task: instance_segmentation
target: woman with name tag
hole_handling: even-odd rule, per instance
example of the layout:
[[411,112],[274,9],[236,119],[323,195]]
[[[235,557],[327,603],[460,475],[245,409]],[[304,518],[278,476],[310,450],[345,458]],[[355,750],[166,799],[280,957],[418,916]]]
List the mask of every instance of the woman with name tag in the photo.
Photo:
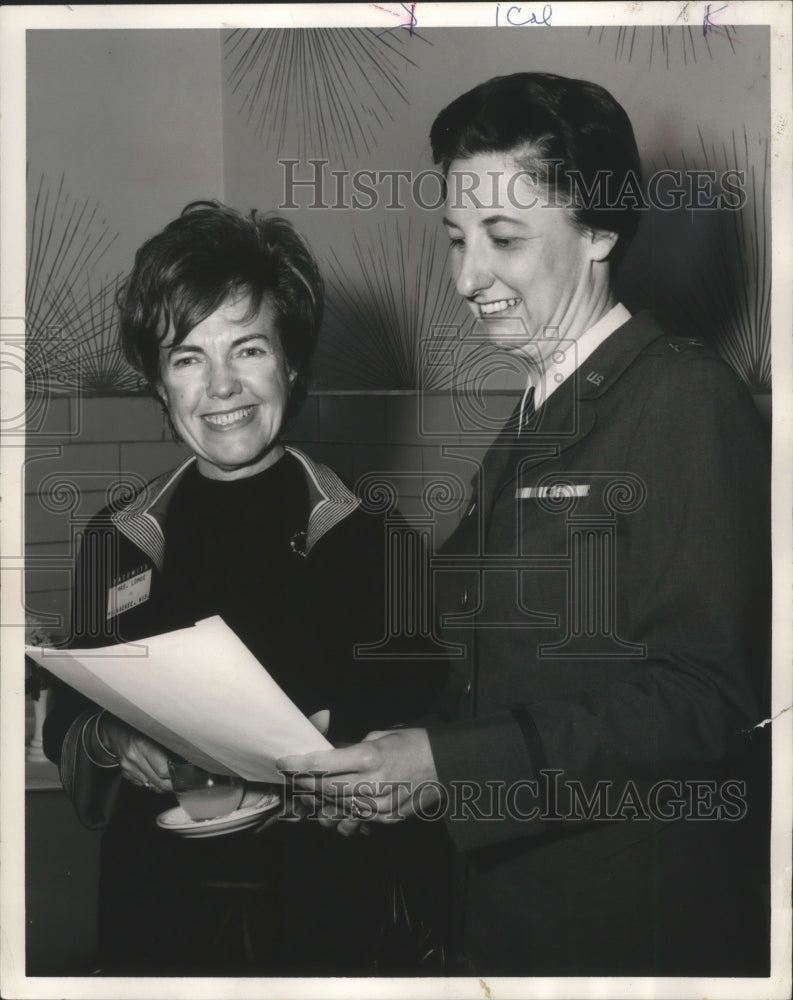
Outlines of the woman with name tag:
[[[303,712],[336,743],[361,740],[376,717],[382,726],[404,723],[427,709],[432,698],[433,670],[355,657],[355,644],[376,643],[385,632],[385,521],[363,511],[358,498],[333,471],[280,439],[302,405],[323,311],[323,282],[310,250],[285,219],[251,213],[248,218],[217,203],[197,202],[141,247],[119,300],[122,346],[161,404],[179,441],[192,453],[178,468],[156,478],[128,501],[100,512],[84,534],[76,573],[71,646],[82,647],[134,641],[220,615]],[[371,971],[386,896],[386,859],[401,850],[399,839],[370,837],[362,854],[350,842],[334,847],[316,823],[275,823],[257,837],[252,832],[190,840],[157,828],[156,819],[170,803],[172,788],[167,751],[144,735],[60,685],[45,730],[45,750],[60,766],[62,779],[83,824],[103,832],[99,913],[100,957],[104,974],[358,974]]]
[[630,245],[640,219],[641,169],[632,127],[623,108],[599,85],[535,72],[491,79],[458,98],[438,115],[431,130],[432,153],[446,180],[445,225],[455,286],[471,308],[475,335],[525,362],[527,393],[482,460],[468,511],[443,549],[433,581],[444,637],[465,651],[451,667],[444,716],[428,727],[373,732],[357,746],[286,758],[281,765],[320,797],[345,782],[353,816],[326,820],[346,836],[356,831],[355,811],[372,823],[396,823],[417,812],[443,821],[459,854],[458,937],[461,971],[484,976],[768,976],[768,811],[765,797],[770,605],[769,458],[766,434],[748,391],[728,365],[699,339],[668,335],[647,312],[630,313],[614,292],[614,270]]

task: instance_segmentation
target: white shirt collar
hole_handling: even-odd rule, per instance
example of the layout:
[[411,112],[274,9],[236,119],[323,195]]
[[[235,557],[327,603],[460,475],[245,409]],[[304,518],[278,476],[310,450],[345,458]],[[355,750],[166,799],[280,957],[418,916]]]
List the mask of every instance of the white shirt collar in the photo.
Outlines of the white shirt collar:
[[622,303],[618,303],[587,330],[577,340],[564,342],[550,359],[538,384],[530,379],[521,402],[521,427],[523,423],[523,412],[530,390],[534,388],[534,408],[541,406],[562,383],[571,376],[608,337],[631,318],[631,314]]

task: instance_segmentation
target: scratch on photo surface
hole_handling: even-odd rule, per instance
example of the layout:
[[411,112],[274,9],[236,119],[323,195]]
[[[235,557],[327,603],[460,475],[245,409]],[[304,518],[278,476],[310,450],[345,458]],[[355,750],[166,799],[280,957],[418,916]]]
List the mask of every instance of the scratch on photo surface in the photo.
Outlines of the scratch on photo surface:
[[487,1000],[491,1000],[492,995],[490,989],[485,980],[480,978],[479,983],[482,989]]
[[773,716],[762,721],[756,724],[753,729],[763,728],[778,719],[783,714],[791,710],[792,706],[788,705]]

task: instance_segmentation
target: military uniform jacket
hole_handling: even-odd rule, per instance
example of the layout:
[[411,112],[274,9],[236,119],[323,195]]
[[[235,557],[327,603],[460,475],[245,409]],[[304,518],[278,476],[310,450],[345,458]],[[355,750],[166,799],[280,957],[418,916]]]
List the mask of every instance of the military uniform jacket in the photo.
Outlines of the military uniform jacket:
[[475,972],[493,975],[727,975],[762,967],[767,846],[762,848],[764,813],[758,782],[742,787],[752,730],[767,715],[770,585],[769,472],[766,436],[750,396],[732,371],[703,343],[666,335],[647,314],[639,314],[615,331],[540,408],[518,438],[509,422],[484,458],[468,512],[442,551],[435,576],[438,610],[446,639],[459,645],[445,701],[445,721],[429,731],[436,768],[449,796],[445,822],[462,859],[460,911],[462,947]]

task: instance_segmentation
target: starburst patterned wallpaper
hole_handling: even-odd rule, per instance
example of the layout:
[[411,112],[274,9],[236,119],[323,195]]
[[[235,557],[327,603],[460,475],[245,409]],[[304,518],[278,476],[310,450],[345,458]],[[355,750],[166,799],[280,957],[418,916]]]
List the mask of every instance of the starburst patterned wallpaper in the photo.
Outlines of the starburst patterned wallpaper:
[[[382,32],[371,28],[248,29],[183,33],[179,47],[186,69],[178,71],[155,47],[174,44],[173,32],[107,32],[108,65],[95,71],[96,106],[105,117],[100,145],[87,145],[86,82],[92,69],[75,70],[62,53],[96,44],[96,32],[53,33],[36,41],[30,65],[36,99],[29,101],[27,336],[29,382],[50,392],[138,393],[139,383],[118,352],[113,301],[118,282],[131,265],[134,249],[194,198],[219,197],[239,209],[273,209],[289,217],[312,244],[327,279],[326,319],[315,369],[319,388],[383,390],[443,387],[443,372],[426,368],[436,332],[466,323],[466,312],[449,281],[438,207],[418,204],[408,181],[398,198],[350,208],[348,184],[362,172],[418,174],[431,168],[427,136],[434,115],[458,94],[493,75],[531,69],[590,79],[606,86],[625,106],[635,127],[646,175],[662,169],[741,172],[744,198],[738,211],[650,210],[618,277],[620,292],[631,307],[649,305],[672,330],[708,338],[756,392],[770,389],[770,241],[768,79],[768,32],[760,28],[687,25],[658,27],[422,29],[420,23]],[[318,204],[312,204],[311,162],[321,162],[325,186]],[[139,115],[132,134],[121,104],[140,105],[144,93],[152,110]],[[290,200],[286,187],[287,170],[304,185]],[[38,140],[57,125],[59,143]]]
[[346,166],[357,163],[378,145],[388,124],[395,119],[394,107],[408,103],[403,76],[404,67],[417,68],[401,34],[382,34],[372,29],[294,29],[239,29],[229,32],[222,41],[226,83],[240,113],[277,156],[293,147],[302,160],[321,152]]

